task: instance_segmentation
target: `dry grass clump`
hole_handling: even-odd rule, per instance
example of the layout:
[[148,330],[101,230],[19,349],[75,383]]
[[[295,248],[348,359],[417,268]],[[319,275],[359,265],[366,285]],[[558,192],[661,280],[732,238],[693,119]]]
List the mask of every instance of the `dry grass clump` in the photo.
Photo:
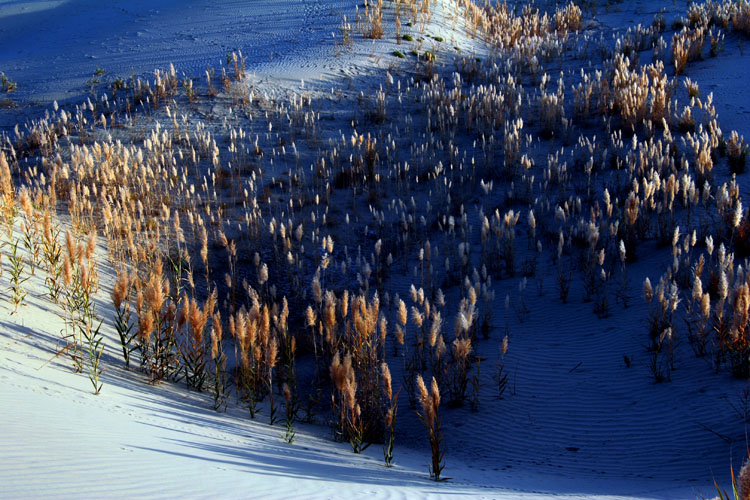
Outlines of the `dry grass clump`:
[[539,107],[539,114],[542,124],[542,128],[541,132],[543,137],[549,137],[555,135],[558,130],[562,127],[565,121],[564,102],[564,96],[565,88],[561,75],[556,93],[552,94],[544,91],[547,75],[545,74],[542,81],[542,88],[538,99]]
[[727,153],[730,170],[733,174],[740,174],[744,173],[746,167],[749,148],[743,136],[738,136],[737,131],[732,131],[729,140],[726,141]]
[[383,0],[377,0],[377,3],[371,4],[366,0],[364,1],[364,12],[362,16],[357,15],[357,25],[359,26],[359,30],[365,38],[377,39],[381,39],[384,33],[383,22]]
[[[332,398],[332,408],[337,438],[350,442],[355,453],[359,453],[371,443],[382,441],[387,429],[393,425],[393,395],[389,371],[383,369],[387,324],[385,318],[380,316],[380,300],[376,294],[369,302],[365,296],[356,296],[350,299],[347,291],[338,300],[332,291],[327,291],[318,327],[325,334],[319,347],[324,357],[332,356],[329,371],[336,391]],[[386,418],[390,412],[391,419]]]
[[631,72],[628,68],[627,60],[617,57],[615,64],[615,71],[612,85],[614,92],[614,102],[612,107],[618,110],[627,127],[633,128],[647,117],[654,123],[659,123],[668,115],[672,88],[668,81],[661,63],[657,62],[647,66],[639,71]]
[[575,4],[571,3],[560,9],[556,10],[554,14],[554,20],[555,30],[560,33],[577,32],[581,29],[582,23],[582,10]]
[[750,36],[750,4],[746,1],[740,1],[742,2],[732,3],[735,9],[731,18],[732,29],[746,36]]
[[704,49],[706,30],[701,27],[692,29],[686,27],[672,37],[672,60],[674,67],[675,75],[682,74],[688,62],[697,60],[702,58],[702,54]]

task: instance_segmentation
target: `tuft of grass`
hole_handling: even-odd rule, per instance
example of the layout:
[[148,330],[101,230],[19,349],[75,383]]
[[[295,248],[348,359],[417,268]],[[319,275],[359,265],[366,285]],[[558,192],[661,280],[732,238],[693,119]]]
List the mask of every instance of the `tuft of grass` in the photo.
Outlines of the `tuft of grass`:
[[11,275],[10,284],[10,301],[13,306],[13,314],[17,313],[18,307],[22,305],[27,293],[23,285],[29,278],[29,276],[23,276],[25,272],[25,265],[23,259],[18,252],[18,239],[10,245],[11,251],[9,256],[11,267],[10,271]]
[[394,50],[392,53],[392,55],[401,59],[405,58],[405,56],[402,52],[398,50]]
[[15,91],[17,88],[17,83],[7,78],[4,73],[0,73],[0,87],[3,92],[9,93]]

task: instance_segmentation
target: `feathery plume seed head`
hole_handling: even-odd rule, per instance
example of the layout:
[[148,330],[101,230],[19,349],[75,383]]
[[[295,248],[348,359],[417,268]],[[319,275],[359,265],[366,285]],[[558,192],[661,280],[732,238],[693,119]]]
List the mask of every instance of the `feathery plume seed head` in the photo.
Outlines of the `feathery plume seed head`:
[[447,352],[447,347],[445,343],[442,335],[439,335],[436,342],[435,353],[435,357],[439,360],[443,358]]
[[742,500],[746,500],[750,499],[750,460],[747,460],[744,464],[739,473],[738,478],[738,486],[739,498]]
[[385,361],[381,363],[381,373],[383,378],[383,382],[386,394],[388,400],[392,400],[392,380],[390,371],[388,366]]
[[418,309],[414,306],[412,306],[411,309],[411,315],[413,323],[419,328],[421,328],[423,323],[424,318],[423,316]]
[[395,335],[397,343],[400,345],[404,345],[405,340],[404,335],[405,337],[405,333],[403,329],[400,325],[396,325]]
[[653,297],[653,289],[649,278],[647,277],[644,281],[643,289],[644,291],[644,297],[646,301],[646,302],[650,303]]
[[138,325],[139,326],[138,333],[139,338],[145,343],[149,344],[154,324],[154,318],[152,314],[145,314],[140,317]]
[[67,254],[70,258],[71,261],[75,261],[77,258],[77,252],[78,248],[74,241],[73,237],[70,231],[66,231],[66,246]]
[[385,316],[381,315],[379,321],[379,326],[380,340],[382,345],[385,345],[385,343],[387,335],[387,320]]
[[407,310],[405,302],[399,298],[398,305],[398,319],[401,325],[404,326],[407,324],[408,318]]
[[117,275],[115,286],[113,287],[112,298],[115,309],[119,310],[123,301],[126,300],[129,284],[129,278],[126,270],[121,270]]
[[20,192],[19,196],[19,200],[21,207],[28,217],[32,217],[33,213],[33,208],[29,194],[28,189],[29,188],[23,187]]
[[223,331],[222,330],[221,315],[218,311],[213,314],[212,320],[211,339],[211,356],[213,360],[217,359],[219,352],[219,347],[221,340]]
[[70,286],[72,279],[72,265],[70,255],[66,254],[63,261],[63,271],[62,275],[65,286]]
[[440,404],[441,398],[439,389],[438,384],[434,376],[433,375],[431,386],[431,394],[434,413],[437,414],[437,410]]
[[261,285],[265,284],[268,280],[268,269],[267,264],[263,263],[260,268],[258,278],[258,283]]
[[435,312],[432,319],[432,323],[430,328],[430,332],[428,342],[430,347],[434,347],[436,343],[438,337],[442,328],[442,318],[440,312]]
[[720,274],[718,293],[719,298],[723,300],[727,298],[728,294],[728,281],[727,277],[726,272],[722,270]]
[[311,287],[312,287],[313,299],[316,303],[320,304],[323,296],[320,281],[320,271],[318,270],[314,275]]
[[429,399],[429,394],[421,374],[416,374],[416,380],[417,392],[416,396],[423,408],[425,407],[427,402]]
[[311,306],[308,305],[307,310],[306,308],[305,316],[306,326],[308,327],[312,327],[315,325],[316,321],[316,315],[314,311]]
[[269,369],[273,369],[277,363],[278,357],[278,344],[277,340],[274,335],[269,341],[268,348],[266,352],[267,356],[266,362],[269,368]]
[[336,352],[332,360],[329,370],[330,376],[337,390],[342,391],[344,386],[345,374],[342,368],[340,356],[339,352]]
[[710,294],[707,292],[703,294],[701,301],[701,313],[703,318],[707,319],[710,317],[711,307]]
[[93,256],[96,249],[96,232],[92,232],[89,236],[87,243],[86,252],[86,256],[87,260],[91,260]]

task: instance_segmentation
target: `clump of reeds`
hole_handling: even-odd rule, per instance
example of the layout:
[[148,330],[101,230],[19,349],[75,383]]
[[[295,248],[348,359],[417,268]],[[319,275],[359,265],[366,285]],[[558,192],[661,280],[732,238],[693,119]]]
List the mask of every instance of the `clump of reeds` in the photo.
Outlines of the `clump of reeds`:
[[744,140],[744,136],[738,136],[737,131],[732,131],[729,139],[726,143],[727,151],[727,155],[731,173],[738,174],[744,173],[746,167],[749,148],[747,144]]
[[63,250],[59,240],[61,230],[58,226],[52,224],[49,205],[45,205],[45,209],[42,222],[41,245],[43,261],[46,272],[45,281],[48,291],[48,296],[52,302],[58,303],[62,286],[62,272]]
[[24,276],[26,266],[23,258],[18,249],[19,240],[14,240],[10,245],[9,261],[10,263],[10,284],[9,291],[10,293],[9,300],[13,307],[11,314],[17,314],[19,306],[22,306],[27,293],[23,284],[30,279],[29,275]]
[[114,325],[119,337],[126,367],[130,366],[131,355],[133,351],[138,349],[139,345],[135,343],[137,333],[131,320],[131,306],[130,302],[133,288],[133,279],[126,270],[122,270],[118,273],[112,294],[112,301],[115,311],[115,318]]
[[364,17],[361,22],[362,26],[362,33],[365,38],[377,39],[381,39],[384,33],[383,22],[383,0],[378,0],[374,5],[370,5],[367,0],[365,0],[365,6]]
[[216,294],[215,290],[209,296],[202,308],[195,299],[189,300],[186,294],[182,300],[182,307],[178,313],[177,322],[178,328],[187,327],[186,340],[180,348],[181,354],[184,379],[188,387],[198,391],[202,390],[208,375],[207,370],[208,359],[207,346],[204,335],[204,331],[208,322],[214,315],[216,303]]
[[150,270],[148,279],[143,283],[138,283],[136,294],[136,312],[138,320],[138,336],[141,347],[142,363],[150,374],[152,384],[175,376],[179,369],[179,356],[176,345],[177,313],[177,305],[170,295],[170,287],[169,282],[163,275],[162,259],[156,259],[154,268]]
[[439,414],[440,398],[440,393],[436,379],[432,377],[431,393],[427,388],[421,375],[416,376],[417,396],[422,411],[418,413],[419,417],[428,432],[431,452],[431,462],[429,468],[430,477],[437,481],[445,480],[447,478],[441,478],[441,474],[445,466],[444,461],[444,457],[445,451],[442,445],[443,436]]
[[294,430],[294,421],[295,411],[290,388],[288,384],[284,383],[282,387],[282,391],[285,403],[285,431],[284,440],[289,444],[293,443],[296,437],[296,433]]
[[559,7],[554,14],[554,20],[555,30],[560,33],[577,32],[581,29],[582,24],[581,20],[582,16],[582,11],[576,4],[571,3],[560,9]]
[[696,60],[701,58],[705,42],[705,29],[701,27],[693,29],[686,27],[672,37],[672,60],[674,67],[675,75],[682,74],[688,62]]
[[213,402],[213,408],[218,411],[222,408],[226,408],[229,394],[229,381],[226,375],[226,356],[224,352],[222,339],[223,329],[220,312],[216,311],[213,316],[210,335],[211,349],[211,359],[214,366],[212,382]]
[[341,439],[346,440],[351,444],[354,453],[360,453],[370,445],[365,439],[367,431],[365,422],[362,418],[362,409],[357,400],[357,382],[352,364],[352,354],[347,354],[342,361],[340,355],[336,353],[330,366],[330,375],[338,395],[332,396],[332,408],[336,419],[337,433]]
[[66,251],[63,266],[63,278],[65,285],[65,301],[63,306],[67,313],[66,326],[71,329],[65,334],[68,344],[65,348],[73,360],[77,372],[83,369],[83,362],[80,350],[82,343],[88,356],[88,374],[97,395],[101,389],[99,378],[101,371],[100,361],[103,350],[103,337],[100,331],[102,322],[96,315],[94,297],[98,290],[98,275],[96,269],[95,251],[96,247],[96,234],[91,232],[85,246],[74,242],[72,234],[68,232],[66,236]]
[[387,468],[392,466],[396,427],[396,422],[398,406],[398,393],[394,394],[392,388],[392,380],[389,368],[384,361],[381,365],[381,371],[386,401],[386,409],[384,425],[386,433],[383,450],[385,465]]
[[674,314],[680,301],[678,287],[674,282],[663,277],[654,290],[648,277],[644,282],[643,288],[645,301],[649,304],[648,326],[651,343],[650,348],[651,355],[649,367],[656,382],[671,381],[671,372],[674,367],[674,349],[676,345],[674,318]]

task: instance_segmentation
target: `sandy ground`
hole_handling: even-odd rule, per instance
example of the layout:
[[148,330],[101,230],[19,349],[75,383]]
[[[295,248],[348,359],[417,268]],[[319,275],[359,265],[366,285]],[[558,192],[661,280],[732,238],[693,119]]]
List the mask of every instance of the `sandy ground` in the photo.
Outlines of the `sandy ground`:
[[[282,429],[251,421],[233,404],[225,415],[210,411],[208,399],[175,386],[151,387],[120,367],[114,331],[107,325],[105,388],[101,396],[92,396],[87,378],[71,373],[63,359],[54,357],[61,322],[42,299],[43,285],[37,277],[30,284],[28,305],[14,316],[4,301],[0,342],[0,399],[5,409],[0,439],[4,459],[0,465],[1,497],[170,498],[178,491],[189,497],[352,498],[476,497],[481,498],[610,498],[675,499],[711,496],[711,474],[725,481],[731,457],[741,458],[745,434],[735,412],[744,383],[714,373],[684,345],[672,384],[654,385],[649,378],[641,319],[646,313],[636,285],[632,309],[613,308],[613,317],[600,322],[574,287],[568,306],[550,300],[556,286],[550,275],[543,285],[547,295],[538,296],[533,285],[525,294],[531,311],[544,311],[523,322],[508,314],[514,344],[509,356],[511,395],[502,401],[491,400],[489,383],[486,408],[474,415],[467,408],[454,411],[446,421],[450,481],[436,485],[427,480],[423,429],[409,423],[407,445],[397,449],[397,468],[386,470],[377,445],[357,457],[346,444],[333,443],[326,428],[300,425],[298,442],[287,446],[281,438]],[[346,0],[131,1],[127,2],[0,0],[0,69],[19,84],[12,97],[18,108],[0,110],[0,126],[9,127],[49,106],[53,100],[76,102],[87,94],[93,73],[101,67],[103,83],[173,65],[180,71],[199,79],[207,66],[219,67],[227,52],[241,49],[248,60],[248,84],[268,89],[301,89],[302,82],[323,88],[365,76],[372,68],[389,66],[394,42],[358,42],[351,51],[342,52],[335,43],[342,17],[354,14],[354,3]],[[719,57],[689,65],[686,75],[714,94],[723,126],[750,136],[744,90],[749,50],[729,45]],[[606,32],[639,22],[648,23],[665,4],[617,4],[611,12],[598,12],[595,25]],[[663,271],[664,255],[654,250],[631,271],[633,284]],[[505,321],[502,300],[507,293],[518,299],[518,281],[497,284],[497,323]],[[430,29],[447,37],[453,32],[446,17],[436,16]],[[102,269],[104,299],[112,278]],[[99,306],[102,316],[111,317],[105,299]],[[473,42],[464,37],[458,41],[469,49]],[[0,283],[7,288],[7,272]]]

